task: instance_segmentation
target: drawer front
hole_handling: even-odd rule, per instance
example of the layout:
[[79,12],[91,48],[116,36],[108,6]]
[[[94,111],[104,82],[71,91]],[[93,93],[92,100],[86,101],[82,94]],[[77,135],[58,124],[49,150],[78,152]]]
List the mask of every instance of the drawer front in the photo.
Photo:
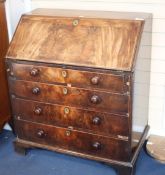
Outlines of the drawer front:
[[84,130],[100,134],[109,135],[122,138],[122,135],[124,139],[128,139],[129,133],[129,124],[128,117],[113,114],[96,112],[97,111],[92,111],[74,108],[74,107],[65,106],[49,104],[38,102],[27,100],[20,99],[14,98],[16,99],[12,99],[12,103],[13,113],[15,117],[15,118],[20,119],[26,120],[34,122],[52,125],[66,127],[70,126],[76,129]]
[[127,114],[128,112],[128,106],[129,96],[125,95],[115,94],[103,92],[101,92],[94,90],[90,91],[90,90],[74,88],[64,86],[60,85],[53,85],[41,83],[22,81],[18,81],[10,80],[10,91],[17,96],[39,101],[46,102],[55,103],[77,107],[90,108],[94,109],[96,108],[101,111],[112,112],[110,113]]
[[127,141],[119,140],[107,137],[105,137],[98,135],[91,134],[74,130],[71,130],[67,128],[53,127],[54,126],[43,125],[35,123],[25,122],[26,121],[17,120],[19,121],[15,121],[16,130],[18,137],[18,138],[38,143],[46,145],[49,145],[63,149],[65,149],[78,152],[97,156],[116,160],[127,161],[129,158],[129,144]]
[[13,63],[11,68],[13,73],[16,78],[24,80],[33,81],[45,82],[52,83],[60,83],[69,84],[69,86],[77,87],[96,88],[103,89],[107,91],[122,93],[126,92],[128,89],[127,82],[124,82],[124,75],[119,75],[102,73],[98,73],[86,71],[82,71],[69,69],[57,68],[36,65],[30,65]]

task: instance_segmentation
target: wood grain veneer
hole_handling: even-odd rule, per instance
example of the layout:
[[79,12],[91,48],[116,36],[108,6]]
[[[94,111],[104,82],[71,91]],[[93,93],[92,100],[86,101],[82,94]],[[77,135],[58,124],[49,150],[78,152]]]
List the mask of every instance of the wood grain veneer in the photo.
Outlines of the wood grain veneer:
[[[141,34],[143,28],[144,20],[131,20],[93,19],[62,17],[55,18],[36,16],[27,16],[22,17],[16,33],[7,54],[7,57],[20,60],[28,60],[35,61],[56,63],[63,64],[78,65],[90,67],[95,67],[120,70],[126,70],[128,71],[133,69],[133,65]],[[43,38],[39,36],[46,36]],[[76,26],[74,23],[77,22]]]
[[10,116],[9,98],[8,95],[7,80],[6,75],[5,62],[4,57],[5,59],[5,54],[6,54],[9,43],[8,38],[7,24],[6,21],[5,7],[4,2],[6,1],[0,1],[0,82],[1,86],[0,91],[0,131],[2,130],[5,123],[9,120]]
[[123,136],[127,140],[130,133],[129,126],[129,121],[127,116],[125,115],[120,115],[92,110],[81,108],[77,108],[64,105],[59,105],[55,104],[45,103],[34,101],[17,98],[13,98],[12,101],[13,108],[13,112],[18,119],[28,120],[32,122],[44,123],[45,124],[64,127],[72,126],[74,128],[81,130],[85,130],[90,132],[94,132],[100,134],[108,135],[116,137],[116,136],[119,138]]
[[[141,38],[145,36],[144,30],[152,24],[144,22],[152,19],[149,14],[87,11],[49,10],[39,9],[22,16],[19,24],[6,56],[6,64],[8,72],[8,82],[9,84],[13,118],[15,122],[15,128],[17,136],[15,143],[15,151],[22,153],[26,153],[26,149],[33,147],[43,148],[103,162],[114,166],[118,171],[118,175],[134,175],[136,162],[139,153],[141,148],[144,143],[149,127],[144,119],[139,131],[133,130],[137,123],[133,114],[136,107],[134,104],[134,93],[136,61],[139,49],[142,45]],[[148,116],[141,116],[146,119]]]
[[[90,88],[107,91],[119,93],[126,93],[130,87],[126,84],[129,80],[129,76],[126,75],[122,73],[117,74],[111,73],[108,74],[105,72],[96,71],[94,72],[82,70],[77,70],[71,69],[52,67],[51,66],[46,64],[43,66],[35,64],[24,64],[13,63],[10,67],[11,70],[12,68],[12,73],[18,78],[16,79],[31,81],[45,82],[54,84],[57,83],[63,84],[74,87],[81,87]],[[31,74],[35,72],[33,71],[36,71],[36,75],[34,76]]]

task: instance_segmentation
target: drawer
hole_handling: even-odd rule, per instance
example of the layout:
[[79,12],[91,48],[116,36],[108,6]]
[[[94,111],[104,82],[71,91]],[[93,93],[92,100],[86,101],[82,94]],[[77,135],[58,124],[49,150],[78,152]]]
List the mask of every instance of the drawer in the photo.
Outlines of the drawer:
[[60,85],[53,85],[41,83],[34,82],[20,81],[10,80],[9,85],[10,83],[10,92],[19,97],[23,97],[28,99],[35,100],[43,102],[55,103],[59,104],[68,105],[76,107],[89,108],[96,109],[104,112],[108,112],[122,114],[127,114],[129,109],[129,104],[128,106],[129,100],[129,96],[127,95],[115,94],[106,92],[102,92],[94,90],[90,90],[64,86]]
[[51,83],[60,83],[67,84],[68,86],[89,88],[102,89],[108,91],[119,93],[124,93],[128,91],[128,84],[129,84],[123,74],[120,74],[100,73],[85,71],[75,70],[71,69],[67,69],[52,67],[44,66],[40,66],[35,63],[35,65],[28,64],[24,64],[12,63],[11,69],[14,76],[18,79],[31,81],[35,81]]
[[128,161],[129,157],[130,151],[129,143],[126,141],[115,139],[94,134],[90,134],[86,132],[82,132],[74,130],[67,128],[56,127],[48,125],[39,124],[35,123],[27,122],[21,120],[17,120],[16,122],[15,120],[16,131],[18,135],[18,138],[30,141],[41,144],[48,145],[62,149],[66,149],[72,151],[78,152],[101,157],[117,160],[124,161]]
[[64,127],[66,127],[70,126],[76,129],[81,130],[92,132],[100,134],[109,135],[116,137],[127,139],[128,139],[129,133],[129,118],[125,116],[123,116],[107,113],[103,113],[95,111],[91,111],[67,106],[57,105],[33,101],[14,98],[12,101],[13,115],[14,113],[15,118],[20,119],[26,120],[34,122],[52,125]]

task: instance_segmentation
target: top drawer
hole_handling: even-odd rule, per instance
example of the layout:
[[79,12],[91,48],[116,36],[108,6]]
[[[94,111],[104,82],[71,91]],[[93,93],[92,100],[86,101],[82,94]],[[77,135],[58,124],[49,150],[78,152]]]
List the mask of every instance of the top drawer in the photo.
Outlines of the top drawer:
[[24,64],[12,63],[11,70],[12,70],[12,74],[18,79],[31,81],[35,81],[51,83],[60,83],[65,84],[71,87],[71,86],[76,87],[81,87],[98,89],[102,89],[108,91],[119,93],[124,93],[128,91],[128,78],[127,78],[122,74],[103,73],[84,71],[69,69],[67,69],[44,66],[30,64]]

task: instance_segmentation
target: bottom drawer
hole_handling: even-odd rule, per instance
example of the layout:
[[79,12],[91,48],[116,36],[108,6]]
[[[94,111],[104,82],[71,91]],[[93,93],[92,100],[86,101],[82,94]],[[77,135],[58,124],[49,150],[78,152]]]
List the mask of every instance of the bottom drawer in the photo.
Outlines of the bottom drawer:
[[130,145],[128,141],[121,140],[113,138],[98,135],[80,131],[74,130],[71,128],[64,128],[51,126],[42,124],[34,123],[29,122],[21,120],[16,120],[15,123],[15,127],[18,137],[18,138],[34,142],[41,144],[47,145],[76,152],[87,154],[110,159],[122,161],[129,161],[130,155]]

